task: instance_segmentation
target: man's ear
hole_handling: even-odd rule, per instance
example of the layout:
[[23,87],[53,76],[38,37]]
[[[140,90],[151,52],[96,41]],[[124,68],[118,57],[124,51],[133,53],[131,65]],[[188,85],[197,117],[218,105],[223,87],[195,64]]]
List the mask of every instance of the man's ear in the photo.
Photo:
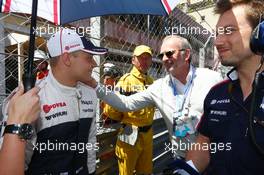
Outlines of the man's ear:
[[135,60],[136,59],[134,55],[132,58],[132,63],[134,66]]
[[191,53],[190,49],[186,49],[185,52],[184,57],[185,55],[185,61],[188,61],[189,62],[191,54]]
[[66,52],[62,54],[61,57],[63,64],[67,66],[70,66],[71,64],[70,54]]

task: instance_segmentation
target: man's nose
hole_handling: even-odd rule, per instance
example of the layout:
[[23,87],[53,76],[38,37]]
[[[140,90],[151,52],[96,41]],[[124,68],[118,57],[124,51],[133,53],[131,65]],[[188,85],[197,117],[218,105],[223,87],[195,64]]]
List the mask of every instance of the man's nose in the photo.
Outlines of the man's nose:
[[218,34],[215,39],[214,44],[216,47],[219,46],[224,45],[225,39],[225,35],[223,34]]
[[162,61],[165,62],[169,60],[170,58],[165,55],[167,54],[164,54],[162,58]]

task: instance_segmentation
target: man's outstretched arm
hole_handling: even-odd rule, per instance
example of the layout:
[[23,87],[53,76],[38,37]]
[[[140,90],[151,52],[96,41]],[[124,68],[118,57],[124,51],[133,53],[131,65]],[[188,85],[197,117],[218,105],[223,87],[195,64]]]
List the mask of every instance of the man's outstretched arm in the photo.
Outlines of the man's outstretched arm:
[[88,82],[83,82],[87,85],[93,88],[95,88],[97,95],[97,97],[116,109],[117,110],[121,112],[125,112],[136,111],[144,108],[150,106],[155,106],[154,102],[152,98],[152,94],[156,92],[151,92],[155,89],[155,85],[153,83],[152,85],[148,87],[148,89],[138,93],[128,96],[117,94],[110,90],[105,87],[105,86],[98,83],[93,79],[92,79]]

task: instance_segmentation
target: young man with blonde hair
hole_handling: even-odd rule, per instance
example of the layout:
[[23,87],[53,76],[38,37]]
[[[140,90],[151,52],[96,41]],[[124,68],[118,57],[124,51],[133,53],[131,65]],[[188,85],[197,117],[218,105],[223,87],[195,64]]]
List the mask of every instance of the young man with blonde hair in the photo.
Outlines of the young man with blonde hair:
[[75,174],[84,175],[95,174],[96,164],[96,152],[99,148],[96,138],[96,125],[95,121],[97,101],[96,93],[94,89],[82,83],[91,79],[92,70],[97,65],[92,55],[101,55],[106,53],[107,49],[94,46],[90,41],[76,33],[76,30],[62,29],[50,37],[47,43],[48,50],[51,57],[50,62],[51,69],[46,77],[39,82],[40,92],[38,93],[40,97],[41,112],[38,118],[33,124],[34,128],[36,132],[32,139],[27,140],[26,149],[26,159],[25,164],[26,170],[26,174],[34,175],[47,174]]

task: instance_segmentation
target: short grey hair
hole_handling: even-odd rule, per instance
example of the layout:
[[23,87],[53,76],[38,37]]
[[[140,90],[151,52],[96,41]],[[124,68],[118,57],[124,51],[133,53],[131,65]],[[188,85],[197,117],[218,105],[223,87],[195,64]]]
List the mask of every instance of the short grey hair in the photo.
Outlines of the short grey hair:
[[167,35],[162,41],[162,43],[170,39],[175,39],[179,40],[181,45],[181,49],[189,49],[190,51],[190,62],[191,64],[192,56],[192,47],[190,43],[187,39],[182,37],[178,35]]
[[181,43],[182,50],[183,49],[188,49],[192,50],[192,46],[191,45],[187,39],[177,35],[169,35],[165,37],[162,42],[163,42],[170,39],[177,39],[181,41],[180,43]]

